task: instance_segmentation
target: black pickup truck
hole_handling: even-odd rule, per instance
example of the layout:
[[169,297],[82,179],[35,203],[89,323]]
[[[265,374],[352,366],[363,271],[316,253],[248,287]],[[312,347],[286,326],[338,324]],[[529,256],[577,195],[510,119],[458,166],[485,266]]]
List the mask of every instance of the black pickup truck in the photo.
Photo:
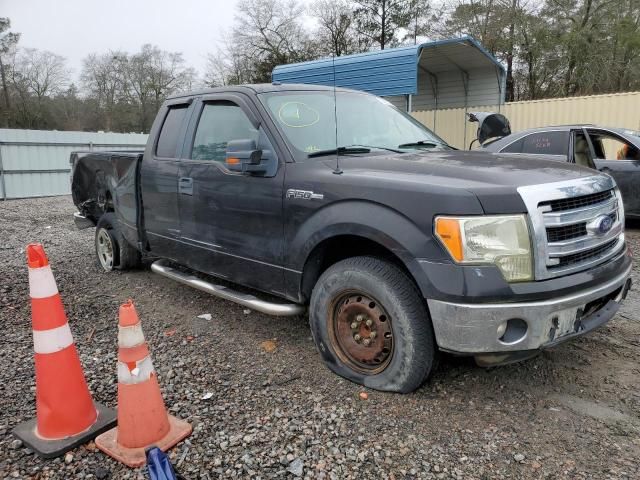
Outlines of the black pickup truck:
[[77,152],[72,154],[72,191],[78,227],[96,226],[95,245],[100,264],[105,270],[134,268],[149,258],[152,271],[262,312],[277,315],[302,315],[308,307],[312,334],[324,362],[336,373],[373,389],[408,392],[420,386],[430,374],[438,350],[475,357],[480,365],[492,365],[525,359],[547,348],[590,331],[612,319],[630,286],[631,256],[625,243],[621,196],[612,177],[583,167],[526,157],[506,158],[492,153],[456,151],[414,119],[380,98],[360,92],[316,86],[270,84],[213,89],[172,97],[160,109],[144,152]]

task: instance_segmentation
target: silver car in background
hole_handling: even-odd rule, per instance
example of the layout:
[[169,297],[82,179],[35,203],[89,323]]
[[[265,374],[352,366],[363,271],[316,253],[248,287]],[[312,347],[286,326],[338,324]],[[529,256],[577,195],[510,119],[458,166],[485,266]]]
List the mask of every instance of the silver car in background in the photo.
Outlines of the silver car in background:
[[497,153],[513,155],[538,155],[551,159],[573,163],[607,173],[614,178],[622,194],[626,218],[640,218],[640,132],[622,128],[604,127],[588,124],[582,124],[551,126],[524,130],[516,133],[512,133],[508,119],[501,114],[486,112],[469,113],[469,120],[479,123],[477,138],[481,149]]

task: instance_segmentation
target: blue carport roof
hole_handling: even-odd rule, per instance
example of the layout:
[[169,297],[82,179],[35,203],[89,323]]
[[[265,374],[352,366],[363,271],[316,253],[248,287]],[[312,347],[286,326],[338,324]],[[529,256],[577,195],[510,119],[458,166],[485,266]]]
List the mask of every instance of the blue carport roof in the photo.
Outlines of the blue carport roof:
[[[334,64],[335,66],[335,85],[365,91],[381,96],[391,96],[418,93],[418,78],[419,62],[428,71],[430,58],[421,59],[422,50],[440,50],[447,55],[438,55],[449,60],[451,69],[461,70],[469,66],[491,66],[499,68],[503,76],[505,68],[473,38],[466,36],[462,37],[430,42],[403,47],[305,62],[276,66],[272,73],[272,81],[283,83],[302,83],[334,86]],[[465,47],[458,52],[450,47],[455,45]],[[455,54],[456,58],[449,58]]]

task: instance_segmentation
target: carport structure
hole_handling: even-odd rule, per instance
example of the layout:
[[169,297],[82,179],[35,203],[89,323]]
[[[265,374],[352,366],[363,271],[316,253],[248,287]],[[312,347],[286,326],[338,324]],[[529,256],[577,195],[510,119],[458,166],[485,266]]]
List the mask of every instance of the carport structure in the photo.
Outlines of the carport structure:
[[411,112],[429,110],[434,112],[434,128],[436,121],[436,111],[440,109],[461,108],[484,105],[498,105],[504,104],[505,68],[471,36],[428,42],[404,47],[277,66],[272,73],[272,81],[283,83],[304,83],[343,87],[361,90],[384,97],[399,107]]

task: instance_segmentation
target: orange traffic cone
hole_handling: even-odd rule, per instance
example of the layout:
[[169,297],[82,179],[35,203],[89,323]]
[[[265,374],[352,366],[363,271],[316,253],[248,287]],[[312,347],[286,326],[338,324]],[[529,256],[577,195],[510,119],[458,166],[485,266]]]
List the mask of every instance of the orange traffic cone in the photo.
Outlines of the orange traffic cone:
[[56,284],[43,247],[39,244],[29,244],[26,250],[29,269],[29,277],[35,357],[36,385],[36,418],[17,426],[13,433],[43,458],[52,458],[88,441],[115,424],[115,411],[93,402],[89,392]]
[[190,434],[192,429],[188,423],[167,414],[156,375],[138,316],[133,303],[130,301],[120,306],[119,312],[118,355],[118,426],[97,437],[95,442],[98,448],[115,459],[131,467],[137,467],[146,463],[145,449],[153,445],[165,451],[175,445]]

